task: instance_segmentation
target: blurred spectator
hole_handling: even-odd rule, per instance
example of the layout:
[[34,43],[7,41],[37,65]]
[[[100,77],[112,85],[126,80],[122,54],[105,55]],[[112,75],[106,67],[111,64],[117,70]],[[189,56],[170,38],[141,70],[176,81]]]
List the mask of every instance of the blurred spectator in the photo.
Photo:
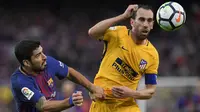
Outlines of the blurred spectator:
[[[65,81],[62,85],[61,90],[64,98],[65,97],[66,98],[71,96],[75,90],[76,88],[75,84],[73,82],[69,81]],[[76,107],[72,107],[72,108],[62,111],[63,112],[76,112]]]
[[[76,92],[76,86],[73,82],[69,81],[65,81],[62,85],[61,87],[61,91],[63,95],[61,96],[66,97],[70,97],[75,90]],[[84,97],[84,102],[82,106],[80,107],[73,107],[64,111],[61,112],[89,112],[89,108],[91,103],[90,99],[89,99],[86,97]],[[81,93],[83,94],[85,93]],[[82,95],[84,96],[86,95]]]
[[200,95],[194,94],[193,93],[192,87],[187,87],[184,96],[180,97],[179,101],[178,99],[178,104],[179,112],[200,112]]

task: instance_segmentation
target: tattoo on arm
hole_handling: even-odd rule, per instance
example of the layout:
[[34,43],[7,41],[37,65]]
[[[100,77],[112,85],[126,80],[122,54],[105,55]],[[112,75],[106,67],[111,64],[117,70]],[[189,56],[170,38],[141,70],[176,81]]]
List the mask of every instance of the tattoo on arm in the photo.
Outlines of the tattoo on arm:
[[44,103],[46,100],[46,98],[44,96],[40,98],[36,104],[36,108],[41,111],[44,109],[42,108],[44,104]]

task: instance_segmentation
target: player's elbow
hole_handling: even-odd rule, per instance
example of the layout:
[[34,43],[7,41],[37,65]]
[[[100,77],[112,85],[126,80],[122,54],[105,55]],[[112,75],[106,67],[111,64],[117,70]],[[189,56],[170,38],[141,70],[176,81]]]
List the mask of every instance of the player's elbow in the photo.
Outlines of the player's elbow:
[[156,91],[156,85],[146,85],[146,88],[148,92],[148,96],[147,94],[148,98],[148,99],[152,98]]
[[42,112],[47,111],[49,110],[47,104],[46,106],[46,102],[44,102],[44,103],[38,106],[37,107],[38,110]]
[[89,37],[94,38],[95,34],[92,28],[91,27],[88,31],[88,33]]
[[67,78],[72,81],[76,74],[76,70],[71,67],[68,67],[68,73]]
[[147,100],[152,98],[153,96],[154,95],[150,93],[148,94],[147,94],[141,98],[138,99],[143,99]]
[[96,39],[99,39],[97,38],[101,37],[101,34],[97,32],[99,31],[94,30],[96,29],[92,27],[92,28],[89,29],[88,32],[89,37]]
[[148,96],[147,99],[151,99],[155,93],[155,90],[152,90],[151,93],[150,92]]
[[43,104],[39,110],[42,112],[47,111],[46,107],[45,107]]
[[47,103],[49,101],[45,101],[47,102],[44,102],[44,104],[42,104],[40,109],[38,109],[42,112],[54,112],[55,108],[51,108],[53,107]]
[[68,67],[69,74],[70,73],[75,70],[71,67]]
[[149,99],[151,99],[153,97],[154,93],[153,93],[149,95],[148,98]]

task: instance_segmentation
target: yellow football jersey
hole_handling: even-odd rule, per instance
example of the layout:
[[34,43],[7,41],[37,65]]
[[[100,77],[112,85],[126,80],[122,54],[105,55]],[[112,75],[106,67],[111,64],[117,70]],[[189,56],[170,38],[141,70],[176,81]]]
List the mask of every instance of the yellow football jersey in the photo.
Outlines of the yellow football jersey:
[[[106,95],[106,99],[117,99],[112,95],[111,88],[114,86],[126,86],[134,90],[136,90],[140,79],[141,79],[144,74],[157,74],[157,71],[159,63],[159,56],[157,51],[153,45],[148,41],[146,45],[136,45],[132,38],[129,30],[124,26],[116,26],[114,27],[110,27],[106,32],[104,36],[103,41],[105,42],[104,47],[103,58],[101,62],[99,70],[94,80],[94,84],[104,88]],[[135,103],[134,99],[122,99],[123,101],[125,100],[126,102]]]

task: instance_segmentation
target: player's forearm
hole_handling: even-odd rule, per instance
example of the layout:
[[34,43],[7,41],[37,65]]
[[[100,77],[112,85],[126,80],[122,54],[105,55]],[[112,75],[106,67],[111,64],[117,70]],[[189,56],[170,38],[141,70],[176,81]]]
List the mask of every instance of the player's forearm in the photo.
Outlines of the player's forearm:
[[62,100],[58,100],[54,101],[56,100],[52,101],[54,100],[50,101],[46,100],[46,98],[44,96],[40,98],[36,104],[36,107],[38,110],[44,112],[42,111],[46,112],[44,111],[50,112],[61,111],[65,109],[69,108],[73,105],[71,103],[70,105],[69,98]]
[[64,110],[69,108],[73,106],[69,104],[69,99],[65,99],[63,100],[52,101],[54,100],[50,101],[46,101],[42,107],[43,112],[44,111],[51,112],[56,112]]
[[72,68],[69,67],[69,72],[68,79],[76,83],[81,85],[87,89],[92,92],[93,84],[86,78],[80,73]]
[[88,33],[90,36],[91,37],[98,39],[98,38],[103,36],[106,30],[113,25],[116,24],[121,21],[127,19],[123,16],[125,15],[121,15],[111,18],[101,21],[95,25],[93,27],[89,29]]
[[151,88],[147,89],[139,90],[135,92],[134,91],[133,98],[136,99],[145,100],[146,99],[150,99],[153,95],[155,91],[155,89]]

